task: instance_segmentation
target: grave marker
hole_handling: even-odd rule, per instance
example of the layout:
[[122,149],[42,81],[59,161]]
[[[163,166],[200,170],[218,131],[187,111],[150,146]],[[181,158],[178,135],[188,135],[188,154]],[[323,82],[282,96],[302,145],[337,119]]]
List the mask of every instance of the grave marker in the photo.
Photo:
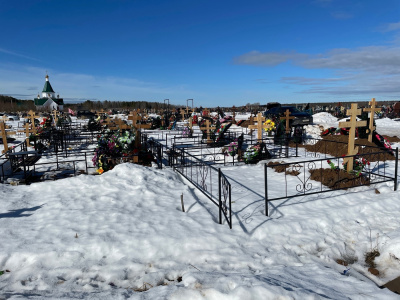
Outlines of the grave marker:
[[128,120],[132,121],[133,124],[132,124],[134,128],[138,129],[137,122],[140,121],[142,119],[140,115],[135,111],[133,111],[131,115],[128,116]]
[[374,120],[374,116],[375,112],[381,111],[381,108],[376,108],[376,105],[375,98],[372,98],[372,101],[369,102],[370,108],[364,108],[363,111],[370,112],[369,123],[369,129],[370,131],[368,137],[368,141],[371,142],[372,142],[373,132],[376,128],[373,124]]
[[35,112],[31,110],[28,112],[28,119],[32,120],[31,121],[32,126],[35,126],[35,118],[39,117],[35,114]]
[[291,114],[289,109],[286,109],[285,114],[285,116],[284,117],[280,117],[280,120],[285,120],[285,130],[286,134],[289,134],[291,130],[289,123],[290,119],[295,119],[295,117],[294,116],[290,116],[290,114]]
[[248,128],[252,130],[253,129],[257,129],[257,137],[259,142],[263,141],[262,140],[262,134],[263,122],[265,121],[265,117],[263,117],[262,113],[258,113],[256,118],[255,120],[257,123],[257,125],[249,125]]
[[213,142],[211,138],[210,131],[213,127],[210,126],[211,124],[209,120],[207,118],[205,122],[205,127],[200,127],[201,130],[206,130],[207,136],[207,143],[211,143]]
[[182,117],[182,121],[186,120],[185,119],[185,111],[182,109],[181,108],[180,113]]
[[25,126],[25,130],[21,131],[18,132],[25,132],[26,138],[26,143],[27,147],[30,147],[29,138],[31,133],[36,133],[37,131],[35,127],[33,125],[31,129],[30,127],[32,126],[28,123],[26,123]]
[[8,135],[12,135],[16,134],[16,132],[6,131],[5,124],[4,122],[0,122],[0,136],[1,136],[3,141],[4,149],[2,152],[3,153],[7,152],[9,150],[7,141],[7,137]]
[[[355,133],[356,127],[359,127],[366,126],[367,121],[357,121],[357,115],[361,115],[361,109],[357,109],[357,103],[353,103],[350,110],[347,110],[347,115],[351,117],[349,122],[341,122],[339,123],[339,127],[350,127],[349,133],[348,146],[348,151],[347,155],[349,156],[352,155],[356,155],[358,152],[358,147],[354,147],[355,137]],[[354,158],[352,157],[346,157],[344,160],[344,164],[348,163],[347,164],[347,172],[351,172],[353,169],[353,164]]]

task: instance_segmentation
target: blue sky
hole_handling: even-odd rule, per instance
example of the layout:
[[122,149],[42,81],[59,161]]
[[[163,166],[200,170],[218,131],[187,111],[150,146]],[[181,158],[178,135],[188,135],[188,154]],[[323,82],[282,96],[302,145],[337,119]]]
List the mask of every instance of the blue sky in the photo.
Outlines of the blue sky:
[[0,94],[10,95],[20,99],[32,99],[42,90],[47,70],[54,90],[69,103],[80,100],[162,101],[169,98],[171,104],[184,105],[187,99],[194,99],[194,106],[227,106],[258,102],[263,104],[274,101],[287,102],[330,102],[377,99],[382,100],[400,99],[400,0],[362,0],[358,1],[338,0],[224,1],[170,0],[56,1],[0,1]]

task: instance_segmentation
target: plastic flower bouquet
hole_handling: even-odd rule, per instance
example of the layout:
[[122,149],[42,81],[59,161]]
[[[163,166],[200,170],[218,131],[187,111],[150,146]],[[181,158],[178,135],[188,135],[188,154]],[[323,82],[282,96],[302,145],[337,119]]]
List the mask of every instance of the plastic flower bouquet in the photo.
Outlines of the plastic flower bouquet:
[[271,135],[271,133],[276,129],[276,125],[275,122],[274,122],[270,119],[266,120],[263,124],[263,129],[268,133],[266,134]]
[[135,135],[129,131],[125,131],[124,133],[107,131],[98,138],[98,143],[94,156],[92,160],[93,164],[97,169],[97,172],[100,174],[113,168],[116,164],[115,159],[120,158],[127,155],[134,150]]
[[247,165],[249,163],[253,163],[257,162],[259,155],[260,157],[261,146],[258,144],[255,145],[250,147],[246,150],[246,151],[243,156],[244,161]]
[[237,152],[238,148],[238,143],[236,139],[235,141],[230,143],[228,146],[229,147],[225,150],[225,154],[231,156],[235,156]]
[[185,127],[182,132],[182,136],[185,137],[192,137],[193,132],[194,131],[189,128],[189,127]]
[[[358,177],[367,165],[370,165],[370,162],[363,157],[359,157],[355,156],[354,158],[353,167],[352,173],[354,173]],[[347,163],[343,163],[343,166],[344,170],[347,170]]]

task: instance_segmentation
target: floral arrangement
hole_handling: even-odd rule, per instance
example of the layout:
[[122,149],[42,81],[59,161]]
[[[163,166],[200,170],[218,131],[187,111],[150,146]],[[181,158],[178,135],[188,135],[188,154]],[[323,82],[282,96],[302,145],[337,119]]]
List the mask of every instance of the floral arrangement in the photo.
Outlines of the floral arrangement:
[[260,144],[256,144],[256,145],[249,147],[246,151],[243,156],[244,161],[246,164],[255,162],[259,156],[261,151],[261,146]]
[[336,166],[335,165],[331,160],[327,160],[327,162],[333,171],[334,170],[339,170],[339,168],[340,167]]
[[192,137],[193,131],[193,130],[188,127],[185,127],[182,132],[182,136],[185,137]]
[[220,140],[223,136],[223,135],[225,128],[229,125],[230,127],[230,124],[222,124],[215,132],[216,140],[215,140],[216,142],[220,141]]
[[276,129],[276,125],[275,122],[270,119],[266,120],[263,124],[263,128],[266,132],[270,132],[275,130]]
[[[364,169],[368,164],[369,167],[370,163],[367,159],[366,159],[363,157],[359,157],[355,156],[354,159],[353,168],[352,173],[356,175],[357,176],[359,176]],[[335,166],[335,165],[331,160],[327,160],[328,164],[330,165],[331,169],[335,170],[339,170],[340,169],[339,166]],[[342,163],[344,171],[347,171],[347,161],[345,164],[344,162]]]
[[229,144],[227,149],[225,149],[225,155],[234,156],[236,155],[238,148],[238,143],[236,139],[235,141],[234,141]]
[[175,127],[176,123],[176,119],[175,115],[171,115],[171,117],[169,119],[169,125],[167,129],[169,130],[173,130]]
[[31,133],[29,137],[29,140],[30,142],[35,140],[45,132],[52,127],[52,119],[51,117],[47,118],[45,116],[36,128],[36,133]]
[[135,134],[129,131],[125,131],[124,133],[119,132],[112,132],[108,130],[102,135],[98,139],[98,143],[94,156],[92,160],[93,164],[96,168],[96,171],[100,174],[113,168],[115,164],[115,159],[113,162],[113,158],[128,156],[130,153],[135,152],[134,145],[135,138]]

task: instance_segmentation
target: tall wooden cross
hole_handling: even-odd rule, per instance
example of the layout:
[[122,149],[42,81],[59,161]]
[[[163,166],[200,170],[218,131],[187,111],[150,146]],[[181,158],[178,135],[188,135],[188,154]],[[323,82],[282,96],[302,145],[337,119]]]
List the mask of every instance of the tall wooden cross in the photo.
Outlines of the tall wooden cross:
[[57,110],[53,110],[53,115],[54,125],[57,126],[58,118],[58,111]]
[[4,149],[2,152],[3,153],[7,152],[9,150],[7,140],[7,136],[9,135],[13,135],[17,133],[15,132],[6,131],[5,123],[4,122],[0,122],[0,136],[1,136],[3,141]]
[[192,132],[193,120],[192,116],[191,115],[188,120],[189,124],[189,127]]
[[212,143],[211,135],[210,134],[210,130],[214,127],[211,127],[211,124],[209,120],[207,118],[205,122],[205,126],[199,128],[202,130],[206,130],[207,136],[207,143]]
[[[248,129],[250,125],[254,125],[254,119],[253,115],[250,115],[250,117],[248,121]],[[252,135],[253,131],[253,129],[250,129],[250,133],[248,134]]]
[[252,130],[253,129],[257,129],[257,137],[260,143],[262,140],[262,134],[263,122],[265,121],[265,117],[261,114],[263,113],[258,113],[256,119],[255,117],[255,121],[258,123],[255,125],[249,125],[248,128]]
[[290,116],[290,114],[291,114],[289,109],[286,109],[285,113],[284,114],[285,116],[280,118],[281,120],[285,120],[285,130],[286,134],[289,134],[291,130],[290,125],[290,119],[294,119],[295,118],[294,116]]
[[122,120],[123,119],[115,118],[114,121],[116,127],[117,127],[121,130],[126,130],[132,128],[127,124]]
[[34,111],[30,110],[28,113],[28,117],[31,121],[32,126],[35,126],[35,118],[37,117]]
[[25,130],[19,131],[20,132],[25,132],[26,138],[26,143],[27,147],[30,147],[29,138],[29,137],[31,133],[36,133],[37,131],[33,124],[26,123],[25,126]]
[[185,119],[185,110],[184,112],[183,107],[180,111],[180,113],[182,117],[182,121],[186,120]]
[[[347,110],[347,115],[351,117],[349,122],[341,122],[339,123],[339,127],[350,127],[349,133],[348,146],[348,151],[347,156],[356,155],[358,152],[358,147],[354,147],[356,126],[357,127],[367,126],[366,125],[367,121],[357,121],[357,115],[361,115],[361,109],[357,109],[357,103],[353,103],[350,110]],[[346,157],[344,160],[344,164],[348,163],[347,164],[347,172],[351,172],[353,169],[353,161],[354,161],[353,157]]]
[[136,127],[136,129],[141,126],[138,126],[137,122],[141,120],[141,116],[135,111],[133,111],[131,115],[128,116],[128,120],[131,120],[133,124],[132,124],[135,129]]
[[372,101],[369,102],[370,108],[364,108],[363,111],[370,112],[369,121],[369,130],[368,141],[371,142],[372,142],[373,132],[376,128],[373,124],[374,120],[374,116],[375,112],[381,111],[381,108],[376,108],[376,105],[375,98],[372,98]]

